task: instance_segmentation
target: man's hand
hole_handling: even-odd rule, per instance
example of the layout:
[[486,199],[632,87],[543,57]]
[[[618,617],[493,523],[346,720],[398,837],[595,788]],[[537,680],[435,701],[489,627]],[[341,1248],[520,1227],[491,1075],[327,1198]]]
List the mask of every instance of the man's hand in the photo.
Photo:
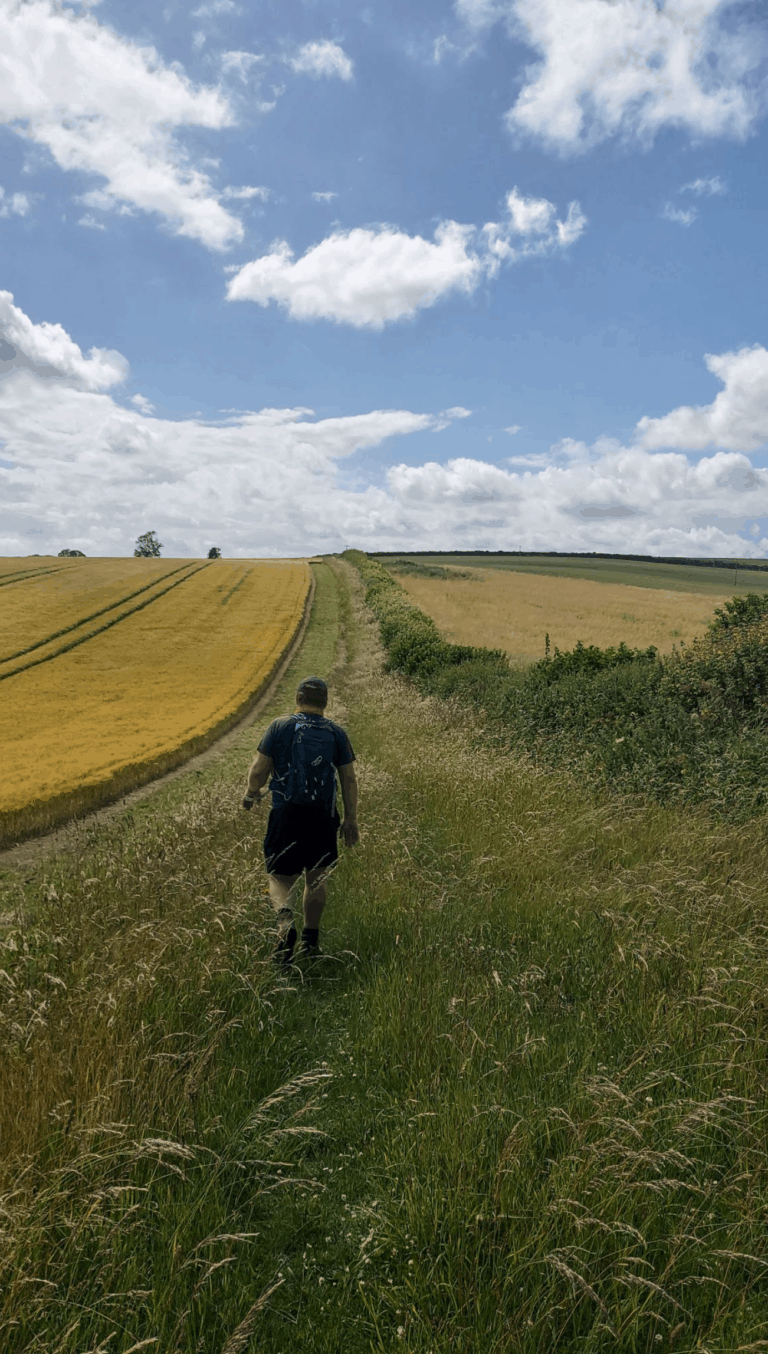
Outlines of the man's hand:
[[341,834],[344,844],[348,847],[353,847],[359,842],[359,832],[357,823],[354,821],[349,821],[345,819],[341,826]]

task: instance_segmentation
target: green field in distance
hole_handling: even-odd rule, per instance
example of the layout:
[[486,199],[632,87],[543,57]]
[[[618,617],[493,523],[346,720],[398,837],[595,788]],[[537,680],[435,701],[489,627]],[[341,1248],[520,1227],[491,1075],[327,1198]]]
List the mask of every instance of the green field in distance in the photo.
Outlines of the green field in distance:
[[508,556],[489,554],[408,554],[404,552],[396,556],[372,553],[369,557],[390,566],[395,558],[411,560],[417,564],[493,568],[533,574],[545,574],[683,592],[710,594],[758,592],[768,594],[768,570],[761,572],[740,568],[736,562],[724,562],[720,565],[670,564],[664,562],[605,559],[577,555],[556,557],[532,555]]

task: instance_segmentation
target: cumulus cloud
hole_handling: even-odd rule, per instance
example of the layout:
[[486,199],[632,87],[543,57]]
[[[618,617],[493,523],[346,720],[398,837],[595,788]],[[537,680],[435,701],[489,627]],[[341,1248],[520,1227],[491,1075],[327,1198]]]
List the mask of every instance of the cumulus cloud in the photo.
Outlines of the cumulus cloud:
[[[282,556],[341,550],[350,542],[366,549],[449,548],[601,550],[625,553],[765,557],[768,545],[758,523],[768,516],[768,470],[753,467],[745,451],[768,436],[768,351],[759,347],[707,358],[708,368],[724,382],[723,394],[704,410],[677,409],[663,419],[640,421],[637,444],[627,447],[604,437],[591,446],[567,437],[548,452],[498,466],[470,456],[391,466],[382,487],[344,488],[340,469],[358,450],[377,447],[390,438],[436,432],[471,412],[459,404],[437,415],[394,409],[320,419],[304,408],[223,411],[219,418],[158,418],[148,398],[134,393],[122,405],[108,392],[129,374],[121,354],[93,347],[87,357],[61,324],[35,323],[16,306],[10,293],[0,291],[0,553],[54,552],[73,540],[90,554],[130,554],[137,533],[152,524],[166,544],[166,555],[200,554],[213,537],[232,555]],[[653,450],[675,443],[682,448],[713,443],[722,448],[693,462],[682,450]]]
[[388,228],[373,230],[359,228],[334,234],[296,260],[286,241],[277,242],[271,253],[244,266],[231,280],[226,293],[229,300],[251,299],[262,305],[277,300],[294,320],[330,319],[360,327],[382,328],[386,323],[410,317],[452,291],[473,292],[483,275],[483,262],[467,248],[472,229],[448,221],[439,226],[432,242]]
[[12,215],[24,216],[28,214],[30,204],[28,196],[23,193],[17,192],[7,197],[2,187],[0,185],[0,218],[6,218]]
[[768,539],[746,539],[736,533],[754,517],[768,515],[768,470],[754,471],[747,456],[721,451],[692,465],[682,453],[651,453],[640,447],[625,447],[604,438],[591,447],[571,442],[570,456],[560,456],[562,462],[518,471],[468,458],[391,467],[387,476],[389,492],[401,516],[400,534],[427,548],[513,548],[711,556],[763,557],[768,549]]
[[457,408],[439,417],[393,409],[316,421],[307,409],[232,411],[219,420],[156,418],[144,397],[132,397],[133,408],[122,408],[109,394],[91,392],[21,369],[0,380],[0,436],[5,442],[0,470],[0,549],[9,554],[58,549],[70,537],[89,553],[127,554],[150,516],[170,554],[199,554],[209,538],[221,539],[227,554],[292,555],[339,550],[351,542],[369,550],[405,547],[561,549],[714,556],[764,556],[768,543],[752,525],[768,514],[768,471],[754,470],[745,454],[721,451],[692,465],[682,452],[653,452],[604,440],[590,447],[572,440],[562,443],[549,462],[516,471],[467,457],[417,465],[397,464],[387,472],[385,486],[351,490],[339,484],[339,461],[392,437],[431,431],[467,411]]
[[13,293],[0,290],[0,374],[15,369],[27,369],[45,377],[68,378],[82,389],[90,391],[104,390],[125,380],[129,371],[127,360],[117,351],[92,347],[88,358],[84,357],[80,348],[60,324],[44,322],[36,324],[14,303]]
[[761,344],[717,355],[707,354],[704,359],[708,370],[720,380],[725,387],[708,406],[682,406],[659,418],[644,417],[637,424],[638,439],[645,448],[674,447],[698,450],[713,446],[742,451],[755,451],[768,441],[768,351]]
[[0,437],[5,441],[3,456],[14,468],[0,468],[0,549],[9,554],[58,548],[60,537],[77,538],[90,553],[128,553],[138,531],[144,528],[148,511],[166,546],[166,554],[197,554],[210,535],[220,538],[227,554],[280,556],[343,548],[345,531],[359,527],[354,511],[360,495],[338,490],[337,462],[361,449],[375,447],[390,438],[430,430],[438,422],[433,416],[402,410],[383,410],[315,421],[309,409],[269,409],[231,414],[216,422],[193,417],[174,421],[153,417],[149,403],[133,398],[134,408],[122,408],[107,394],[92,394],[41,378],[28,371],[15,371],[0,382]]
[[92,348],[88,357],[60,324],[35,323],[14,304],[11,293],[0,292],[0,522],[0,554],[59,549],[61,538],[76,539],[90,553],[128,553],[149,512],[170,553],[198,553],[212,532],[232,554],[285,555],[344,548],[344,533],[353,525],[358,496],[337,489],[338,461],[393,437],[432,431],[468,414],[461,406],[440,415],[388,409],[315,420],[310,409],[230,410],[214,421],[195,416],[174,420],[155,417],[150,401],[136,393],[124,408],[106,390],[128,377],[128,363],[119,353]]
[[565,221],[556,220],[554,205],[544,199],[526,199],[514,188],[506,197],[506,217],[479,229],[447,220],[437,227],[432,241],[407,234],[389,226],[336,232],[296,260],[287,242],[276,241],[270,253],[241,267],[229,281],[226,297],[231,300],[252,300],[264,306],[275,300],[295,320],[329,319],[359,327],[379,329],[388,323],[408,319],[453,292],[471,294],[485,277],[494,277],[501,266],[529,256],[568,248],[587,226],[577,202],[571,203]]
[[338,193],[333,191],[320,191],[312,193],[313,201],[329,203],[338,196]]
[[198,240],[213,249],[222,249],[243,238],[243,226],[218,200],[207,175],[192,164],[173,131],[187,125],[219,129],[234,123],[233,113],[219,89],[194,87],[178,65],[166,66],[154,48],[140,46],[118,35],[87,12],[76,13],[53,0],[0,0],[0,121],[37,146],[46,148],[61,169],[97,175],[106,180],[102,192],[111,199],[159,215],[177,234]]
[[765,58],[765,45],[741,14],[725,25],[726,12],[734,9],[733,0],[603,0],[455,0],[457,12],[475,32],[504,19],[513,38],[533,48],[540,58],[523,70],[523,86],[506,119],[511,133],[535,136],[562,153],[584,150],[614,135],[649,145],[663,127],[680,127],[697,136],[745,137],[765,105],[757,70]]
[[329,40],[309,42],[302,46],[294,56],[287,58],[287,64],[297,73],[307,74],[314,78],[335,77],[347,81],[353,78],[353,64],[341,46]]

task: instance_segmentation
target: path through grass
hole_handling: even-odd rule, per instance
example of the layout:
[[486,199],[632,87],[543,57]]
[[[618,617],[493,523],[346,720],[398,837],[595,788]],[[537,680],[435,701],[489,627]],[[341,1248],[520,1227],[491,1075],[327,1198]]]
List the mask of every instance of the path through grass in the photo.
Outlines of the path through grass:
[[[237,810],[241,778],[259,731],[193,785],[178,781],[125,822],[87,839],[78,858],[43,867],[27,884],[5,883],[20,921],[7,931],[2,1133],[8,1159],[0,1335],[3,1350],[195,1353],[386,1351],[732,1351],[768,1339],[765,1110],[766,969],[765,846],[760,828],[714,828],[701,818],[589,798],[578,784],[483,747],[481,727],[455,705],[419,699],[402,679],[383,676],[375,623],[361,605],[357,573],[341,562],[318,566],[317,610],[298,661],[264,722],[289,706],[297,675],[329,673],[336,717],[347,725],[359,760],[361,846],[345,854],[331,888],[322,960],[304,973],[275,977],[256,822]],[[338,620],[346,641],[332,670]]]

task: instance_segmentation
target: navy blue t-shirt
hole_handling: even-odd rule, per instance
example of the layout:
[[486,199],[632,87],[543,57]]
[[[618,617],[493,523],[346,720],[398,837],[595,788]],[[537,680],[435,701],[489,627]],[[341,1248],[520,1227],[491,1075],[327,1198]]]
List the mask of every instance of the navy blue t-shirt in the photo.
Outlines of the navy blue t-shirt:
[[[258,751],[272,758],[274,765],[268,789],[272,794],[272,809],[284,808],[289,802],[284,795],[284,786],[290,770],[294,730],[298,722],[303,721],[310,723],[321,721],[332,730],[334,737],[333,763],[335,767],[344,766],[356,759],[346,732],[340,726],[318,714],[300,712],[290,716],[275,719],[270,725],[258,745]],[[334,775],[333,803],[328,810],[332,814],[336,809],[337,782]]]

